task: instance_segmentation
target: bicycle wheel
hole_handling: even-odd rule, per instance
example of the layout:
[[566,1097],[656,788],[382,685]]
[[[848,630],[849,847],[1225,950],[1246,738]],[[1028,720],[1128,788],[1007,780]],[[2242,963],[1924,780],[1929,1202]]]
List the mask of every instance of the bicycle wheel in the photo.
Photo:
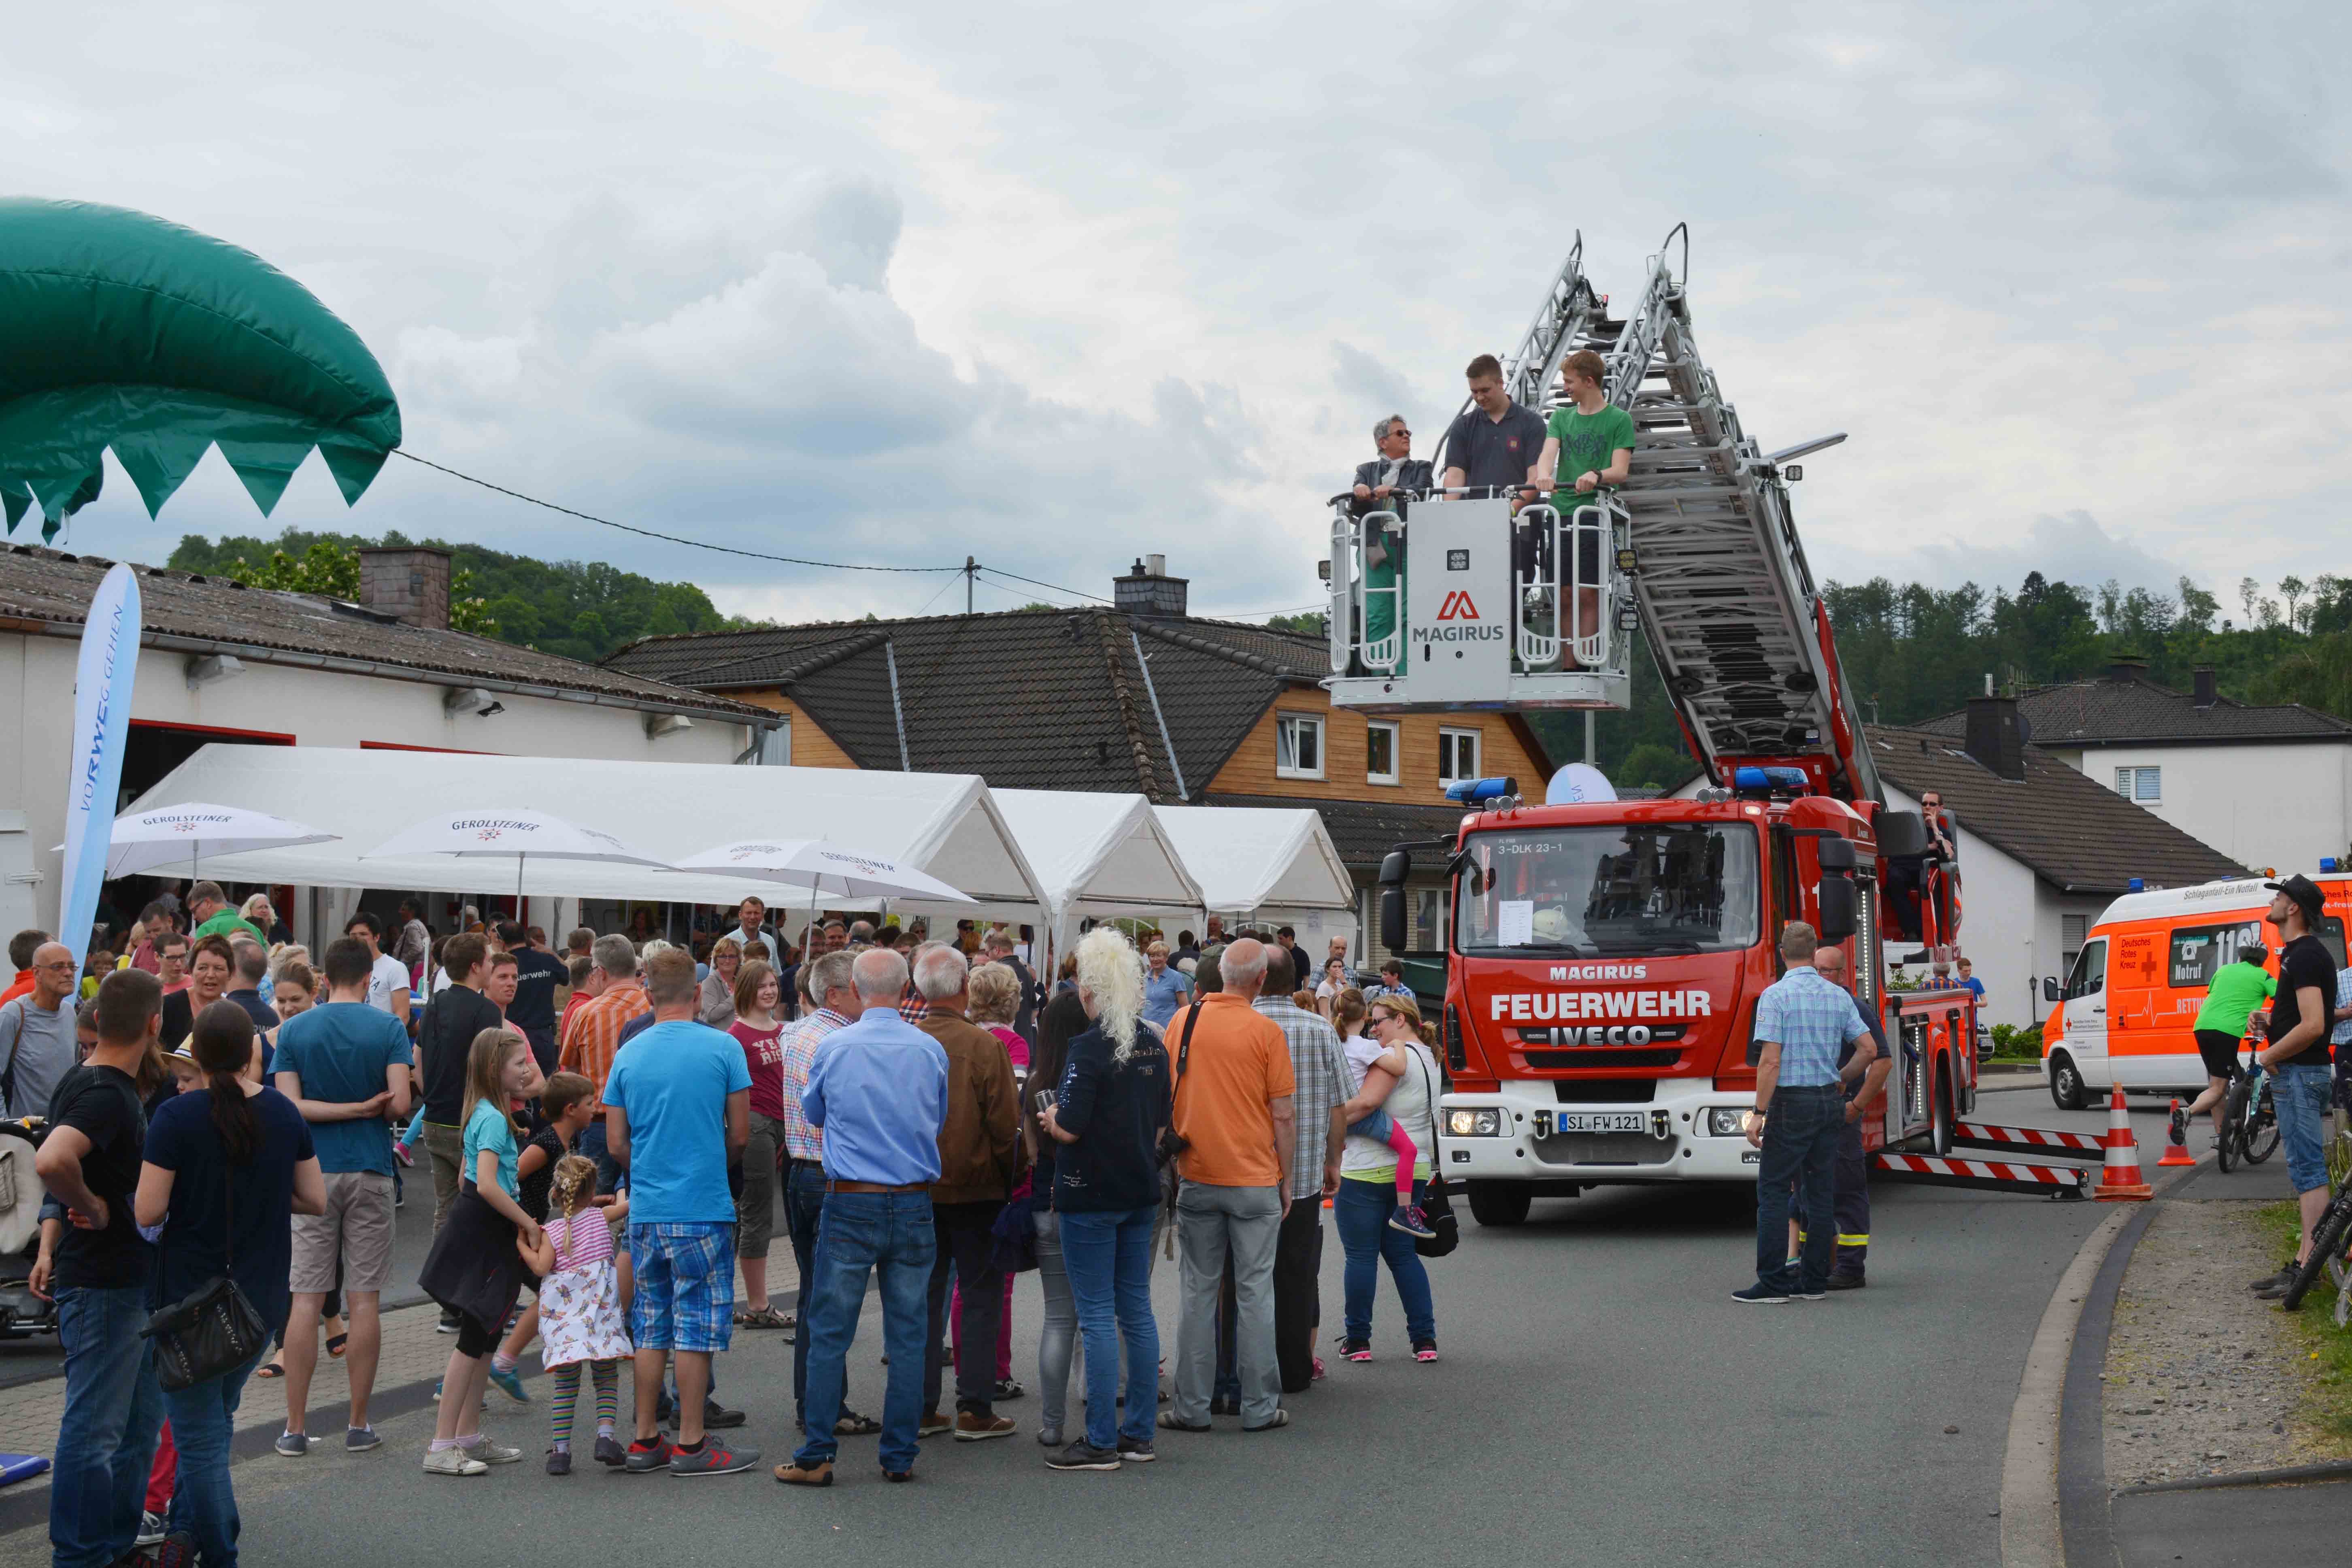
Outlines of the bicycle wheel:
[[[2352,1127],[2339,1130],[2329,1142],[2326,1152],[2327,1169],[2336,1201],[2341,1203],[2347,1190],[2352,1190]],[[2326,1266],[2332,1279],[2340,1289],[2352,1280],[2352,1248],[2344,1248],[2326,1259]]]
[[2281,1139],[2270,1083],[2267,1078],[2246,1121],[2242,1149],[2244,1160],[2250,1165],[2263,1163],[2278,1148]]
[[2227,1093],[2220,1131],[2217,1155],[2220,1169],[2226,1173],[2239,1161],[2243,1134],[2247,1082],[2242,1077],[2234,1079]]
[[2281,1300],[2284,1310],[2298,1310],[2305,1295],[2322,1277],[2344,1267],[2346,1249],[2352,1242],[2352,1190],[2339,1192],[2314,1229],[2312,1248],[2305,1262],[2296,1268],[2294,1278]]

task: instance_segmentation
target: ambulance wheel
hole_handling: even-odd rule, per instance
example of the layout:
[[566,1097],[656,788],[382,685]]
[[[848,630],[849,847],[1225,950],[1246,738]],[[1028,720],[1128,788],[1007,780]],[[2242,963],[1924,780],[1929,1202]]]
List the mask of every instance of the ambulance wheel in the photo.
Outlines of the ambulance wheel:
[[1519,1225],[1528,1217],[1533,1191],[1527,1184],[1492,1181],[1473,1181],[1467,1184],[1469,1205],[1474,1217],[1482,1226],[1497,1227]]
[[1932,1152],[1939,1157],[1948,1155],[1952,1150],[1955,1121],[1953,1093],[1948,1067],[1938,1069],[1931,1107],[1930,1145]]
[[2051,1091],[2055,1106],[2062,1110],[2079,1111],[2086,1106],[2084,1085],[2079,1069],[2067,1054],[2059,1051],[2050,1058],[2050,1077]]

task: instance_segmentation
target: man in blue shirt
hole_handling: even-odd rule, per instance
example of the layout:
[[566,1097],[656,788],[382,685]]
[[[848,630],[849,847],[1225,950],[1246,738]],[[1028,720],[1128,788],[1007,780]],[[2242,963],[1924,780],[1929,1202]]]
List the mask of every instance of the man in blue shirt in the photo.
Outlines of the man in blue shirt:
[[1191,981],[1180,971],[1171,965],[1166,942],[1154,940],[1146,950],[1149,968],[1145,982],[1144,1002],[1140,1016],[1156,1029],[1164,1031],[1174,1012],[1190,999],[1192,987]]
[[[630,1174],[629,1246],[635,1277],[630,1325],[635,1344],[636,1432],[625,1464],[632,1473],[667,1468],[675,1475],[728,1474],[747,1469],[760,1458],[756,1449],[731,1450],[704,1430],[712,1354],[729,1348],[732,1324],[736,1206],[727,1172],[748,1141],[750,1074],[744,1050],[731,1036],[696,1022],[699,989],[691,953],[673,947],[646,963],[646,989],[656,1023],[617,1051],[603,1093],[609,1153]],[[679,1434],[674,1450],[656,1421],[666,1362],[675,1353]]]
[[290,1304],[283,1343],[288,1419],[277,1450],[290,1457],[307,1452],[307,1404],[318,1354],[318,1325],[326,1295],[337,1287],[338,1263],[348,1304],[350,1411],[345,1450],[363,1451],[382,1442],[369,1424],[368,1408],[381,1349],[380,1294],[391,1279],[394,1229],[392,1140],[386,1118],[404,1121],[410,1110],[412,1047],[401,1021],[367,1003],[374,954],[366,943],[348,935],[329,943],[321,962],[328,999],[282,1025],[273,1066],[276,1085],[309,1122],[326,1187],[326,1210],[318,1215],[294,1215],[291,1224]]
[[871,1271],[878,1276],[889,1369],[878,1455],[886,1479],[907,1481],[917,1452],[924,1392],[929,1286],[938,1247],[928,1186],[942,1173],[938,1140],[946,1121],[950,1062],[940,1043],[907,1022],[897,1008],[909,975],[904,957],[878,947],[858,954],[850,973],[864,1010],[856,1021],[832,1033],[818,1048],[800,1102],[809,1122],[822,1131],[826,1194],[820,1223],[814,1273],[799,1331],[809,1341],[803,1441],[791,1464],[775,1468],[775,1477],[789,1485],[830,1486],[848,1352]]
[[[1759,996],[1754,1022],[1757,1085],[1748,1139],[1762,1150],[1759,1178],[1756,1284],[1732,1293],[1736,1301],[1771,1304],[1825,1297],[1833,1252],[1833,1172],[1839,1140],[1846,1121],[1842,1081],[1861,1077],[1878,1052],[1851,994],[1814,968],[1819,933],[1806,921],[1790,921],[1782,931],[1779,947],[1787,973]],[[1798,1268],[1792,1276],[1786,1251],[1791,1184],[1801,1174],[1805,1189],[1804,1240]],[[1841,1068],[1841,1052],[1849,1043],[1855,1047]]]

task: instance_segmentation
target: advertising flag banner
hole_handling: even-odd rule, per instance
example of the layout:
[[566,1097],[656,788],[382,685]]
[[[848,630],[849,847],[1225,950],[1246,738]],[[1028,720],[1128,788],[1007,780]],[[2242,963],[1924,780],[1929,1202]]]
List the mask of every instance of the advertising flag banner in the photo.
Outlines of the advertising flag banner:
[[64,842],[58,939],[72,951],[78,970],[86,958],[107,863],[127,737],[140,638],[142,601],[131,568],[117,563],[102,580],[87,616],[79,656]]

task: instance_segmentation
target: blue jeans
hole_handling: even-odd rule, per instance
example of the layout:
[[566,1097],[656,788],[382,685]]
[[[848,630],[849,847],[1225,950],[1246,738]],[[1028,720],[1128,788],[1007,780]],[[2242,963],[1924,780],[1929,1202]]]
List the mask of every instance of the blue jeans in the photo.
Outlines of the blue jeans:
[[826,1194],[819,1227],[814,1283],[808,1294],[797,1337],[809,1342],[803,1443],[794,1458],[804,1467],[833,1460],[838,1446],[835,1431],[845,1393],[846,1355],[854,1339],[869,1275],[878,1275],[888,1369],[878,1456],[883,1468],[895,1473],[909,1470],[917,1455],[924,1380],[929,1287],[937,1245],[928,1193]]
[[230,1444],[243,1386],[262,1358],[260,1354],[226,1373],[184,1390],[165,1393],[163,1396],[178,1452],[177,1479],[170,1508],[170,1529],[192,1532],[207,1568],[235,1568],[240,1524],[232,1486]]
[[[1840,1138],[1845,1126],[1843,1088],[1832,1085],[1780,1088],[1774,1092],[1762,1140],[1758,1197],[1757,1271],[1759,1285],[1783,1293],[1824,1291],[1834,1251],[1834,1166]],[[1806,1209],[1800,1221],[1803,1236],[1798,1270],[1792,1279],[1787,1261],[1787,1228],[1791,1205],[1791,1186],[1802,1174]]]
[[793,1337],[793,1389],[796,1424],[805,1415],[811,1298],[816,1269],[818,1233],[824,1200],[824,1178],[820,1169],[794,1164],[788,1169],[784,1196],[786,1226],[798,1276],[795,1312],[799,1326]]
[[[1388,1226],[1396,1205],[1393,1182],[1343,1179],[1334,1201],[1334,1219],[1345,1255],[1343,1330],[1348,1339],[1369,1341],[1377,1290],[1378,1265],[1385,1259],[1403,1307],[1409,1338],[1416,1343],[1434,1341],[1433,1304],[1427,1271],[1410,1235]],[[1420,1202],[1426,1183],[1414,1182],[1413,1201]]]
[[2297,1194],[2328,1185],[2325,1157],[2326,1128],[2331,1088],[2331,1068],[2326,1064],[2290,1063],[2272,1068],[2273,1099],[2291,1184]]
[[[1062,1255],[1086,1349],[1087,1443],[1098,1449],[1111,1449],[1120,1437],[1140,1442],[1151,1441],[1157,1413],[1158,1338],[1150,1295],[1151,1238],[1156,1205],[1126,1211],[1058,1213]],[[1119,1421],[1117,1399],[1122,1340],[1127,1356],[1125,1421]]]
[[65,1402],[53,1465],[50,1528],[55,1568],[105,1568],[131,1552],[139,1532],[147,1479],[163,1415],[163,1397],[154,1373],[152,1342],[139,1336],[149,1317],[146,1289],[142,1286],[113,1289],[77,1288],[57,1293],[59,1336],[65,1351]]
[[600,1120],[590,1121],[579,1135],[578,1145],[579,1152],[592,1160],[596,1166],[599,1192],[612,1194],[619,1190],[620,1167],[609,1153],[606,1130],[604,1122]]

